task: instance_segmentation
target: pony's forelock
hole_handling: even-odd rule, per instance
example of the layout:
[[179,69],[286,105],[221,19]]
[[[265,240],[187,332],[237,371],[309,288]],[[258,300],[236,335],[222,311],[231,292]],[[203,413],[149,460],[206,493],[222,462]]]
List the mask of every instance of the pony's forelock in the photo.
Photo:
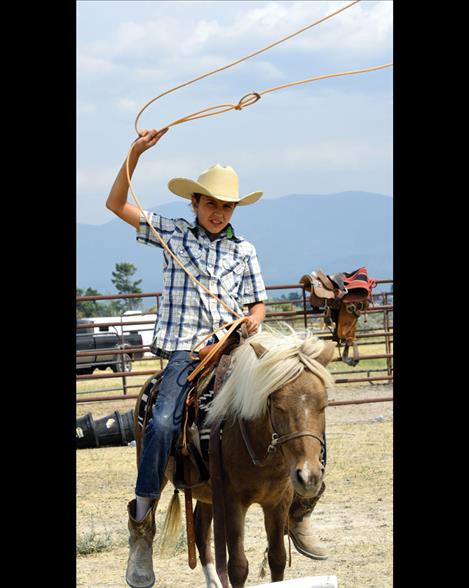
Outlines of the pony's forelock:
[[[333,383],[332,377],[326,368],[316,359],[324,349],[325,343],[308,331],[298,333],[287,325],[289,333],[264,326],[264,331],[251,337],[232,353],[233,363],[229,376],[210,406],[206,423],[210,425],[225,418],[240,418],[251,420],[260,416],[264,413],[269,395],[298,377],[306,368],[318,377],[328,389]],[[258,344],[267,350],[259,359],[250,343]]]

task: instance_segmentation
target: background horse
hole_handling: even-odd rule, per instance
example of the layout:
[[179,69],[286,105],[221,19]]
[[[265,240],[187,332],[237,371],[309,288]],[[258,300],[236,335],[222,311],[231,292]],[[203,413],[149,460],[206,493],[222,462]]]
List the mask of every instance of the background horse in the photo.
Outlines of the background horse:
[[[248,562],[244,552],[244,526],[247,510],[254,503],[259,503],[263,510],[268,543],[268,559],[272,582],[283,580],[286,563],[284,532],[288,522],[288,514],[294,491],[304,499],[316,496],[322,485],[324,470],[322,460],[327,390],[333,381],[325,366],[332,360],[335,344],[323,341],[309,333],[303,335],[264,331],[251,337],[232,353],[232,370],[210,407],[206,423],[212,426],[224,419],[221,447],[223,475],[223,490],[229,579],[233,588],[243,588],[248,575]],[[196,541],[208,588],[221,588],[222,584],[216,572],[210,542],[212,514],[210,483],[193,488],[193,495],[197,502],[195,510]],[[174,494],[164,528],[174,534],[178,528],[178,495]],[[171,458],[166,473],[167,480],[173,481],[174,464]],[[137,447],[141,442],[141,435],[136,432]]]

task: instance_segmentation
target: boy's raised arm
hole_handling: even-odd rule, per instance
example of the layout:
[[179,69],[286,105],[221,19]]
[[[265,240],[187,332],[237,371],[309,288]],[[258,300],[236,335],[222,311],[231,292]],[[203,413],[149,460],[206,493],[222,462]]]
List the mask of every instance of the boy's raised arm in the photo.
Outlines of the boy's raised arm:
[[[129,184],[127,179],[126,166],[125,160],[114,182],[106,202],[106,207],[113,212],[120,218],[137,229],[139,228],[140,216],[140,211],[137,206],[131,204],[127,201]],[[145,151],[156,144],[161,137],[168,131],[168,127],[158,131],[154,129],[140,131],[140,137],[132,143],[134,146],[130,155],[129,162],[129,168],[130,178],[132,176],[140,156]]]

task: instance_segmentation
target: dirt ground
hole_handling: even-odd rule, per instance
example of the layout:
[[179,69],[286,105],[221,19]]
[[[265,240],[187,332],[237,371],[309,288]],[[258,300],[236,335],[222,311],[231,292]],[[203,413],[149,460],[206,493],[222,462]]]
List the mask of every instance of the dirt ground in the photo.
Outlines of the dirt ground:
[[[313,526],[322,542],[329,552],[329,559],[322,561],[313,561],[299,554],[292,545],[292,562],[285,572],[285,580],[307,576],[336,575],[339,588],[390,588],[392,584],[392,508],[393,402],[386,402],[327,407],[327,450],[326,489],[313,514]],[[77,588],[112,588],[125,587],[124,574],[127,558],[127,519],[126,504],[133,496],[136,473],[135,449],[130,446],[77,450]],[[157,588],[204,588],[205,583],[200,561],[194,571],[188,567],[183,528],[175,554],[160,556],[156,539],[154,558]],[[269,573],[263,580],[259,578],[259,569],[266,544],[262,513],[259,506],[253,505],[247,515],[245,549],[251,567],[246,587],[270,582]],[[392,385],[338,385],[329,395],[331,400],[371,398],[392,396]],[[133,407],[133,400],[77,405],[77,417],[91,411],[94,418],[100,418],[117,410],[125,413]],[[162,496],[157,514],[157,527],[161,528],[167,505],[172,495],[172,487],[168,484]]]

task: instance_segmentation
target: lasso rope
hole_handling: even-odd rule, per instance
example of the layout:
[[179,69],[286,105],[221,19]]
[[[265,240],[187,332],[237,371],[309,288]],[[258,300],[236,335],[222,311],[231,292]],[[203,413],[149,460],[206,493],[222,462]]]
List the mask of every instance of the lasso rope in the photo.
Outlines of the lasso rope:
[[[185,122],[219,114],[233,110],[240,110],[255,103],[265,94],[284,88],[311,82],[332,77],[357,74],[391,67],[393,63],[357,70],[311,77],[304,80],[289,83],[267,89],[261,92],[252,92],[242,97],[237,104],[225,104],[209,107],[176,120],[160,128],[168,128]],[[191,273],[180,261],[163,240],[149,220],[147,215],[140,204],[133,188],[130,175],[129,164],[130,157],[134,144],[132,144],[128,153],[126,161],[126,168],[127,178],[132,195],[139,209],[150,228],[163,247],[187,275],[205,292],[216,300],[229,312],[237,318],[234,322],[227,323],[207,336],[204,341],[221,329],[231,325],[229,331],[216,345],[213,351],[209,353],[203,362],[204,365],[218,350],[232,331],[249,318],[239,315],[199,281]],[[213,70],[175,87],[157,96],[145,104],[138,114],[135,121],[135,131],[140,135],[138,124],[139,118],[147,107],[160,98],[168,94],[218,72],[231,67],[263,52],[301,33],[351,7],[361,0],[354,0],[353,2],[285,37],[220,68]],[[199,365],[197,371],[204,367]],[[192,351],[201,345],[202,341]]]
[[[330,18],[359,2],[361,0],[354,0],[353,2],[322,18],[310,24],[295,32],[280,39],[261,49],[251,53],[231,63],[206,73],[179,85],[165,92],[154,98],[145,104],[137,115],[135,122],[135,129],[138,135],[139,133],[137,124],[141,115],[148,106],[162,97],[181,88],[196,82],[197,81],[231,67],[270,49],[275,46],[292,38],[297,35]],[[187,120],[192,120],[192,118],[185,117],[167,126],[173,126]],[[225,106],[229,106],[235,108],[233,105],[222,105]]]

